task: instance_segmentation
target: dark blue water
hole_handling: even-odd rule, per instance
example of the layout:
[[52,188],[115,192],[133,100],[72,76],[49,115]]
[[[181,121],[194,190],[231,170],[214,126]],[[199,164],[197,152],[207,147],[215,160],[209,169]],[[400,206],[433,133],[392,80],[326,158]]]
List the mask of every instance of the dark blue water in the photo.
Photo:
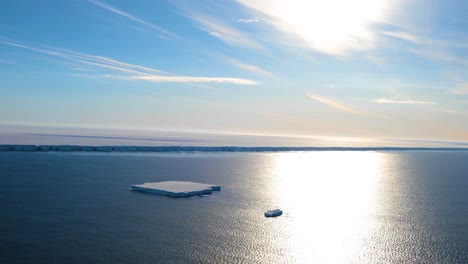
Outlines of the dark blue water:
[[[0,152],[0,263],[257,263],[468,263],[468,152],[446,151],[422,152],[331,152],[250,153],[182,153],[160,154],[116,153]],[[165,180],[185,180],[222,185],[222,190],[210,196],[187,198],[169,198],[128,191],[130,185]],[[277,207],[284,210],[283,216],[273,219],[264,218],[263,212]]]

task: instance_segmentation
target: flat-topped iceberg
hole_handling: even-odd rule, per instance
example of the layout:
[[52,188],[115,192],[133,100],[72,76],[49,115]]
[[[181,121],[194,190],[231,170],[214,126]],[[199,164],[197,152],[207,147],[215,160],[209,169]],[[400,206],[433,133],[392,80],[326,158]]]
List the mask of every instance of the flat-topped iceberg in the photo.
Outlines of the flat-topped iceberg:
[[174,197],[187,197],[201,195],[210,194],[214,191],[220,191],[221,186],[217,185],[198,183],[186,181],[166,181],[162,182],[146,183],[138,185],[132,185],[130,190],[160,195]]

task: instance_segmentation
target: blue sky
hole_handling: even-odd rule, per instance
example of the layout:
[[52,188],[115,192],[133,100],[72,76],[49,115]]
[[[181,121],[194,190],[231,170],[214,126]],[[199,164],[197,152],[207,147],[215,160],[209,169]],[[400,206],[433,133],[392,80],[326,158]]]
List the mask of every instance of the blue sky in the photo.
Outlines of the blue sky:
[[48,1],[2,0],[0,7],[0,123],[7,124],[197,131],[216,131],[251,134],[299,135],[411,139],[468,140],[468,22],[465,15],[468,11],[468,3],[464,1],[409,0],[301,1],[262,1],[258,0],[216,1],[152,1],[94,0]]

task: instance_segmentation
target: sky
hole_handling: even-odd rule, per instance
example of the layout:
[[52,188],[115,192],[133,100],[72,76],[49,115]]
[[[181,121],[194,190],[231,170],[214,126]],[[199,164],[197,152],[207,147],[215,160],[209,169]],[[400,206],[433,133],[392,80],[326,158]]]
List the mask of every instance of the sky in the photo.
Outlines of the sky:
[[468,1],[436,0],[331,0],[325,1],[265,0],[135,1],[113,0],[43,0],[1,0],[0,8],[0,124],[14,125],[78,127],[233,133],[263,135],[318,136],[468,141],[468,37]]

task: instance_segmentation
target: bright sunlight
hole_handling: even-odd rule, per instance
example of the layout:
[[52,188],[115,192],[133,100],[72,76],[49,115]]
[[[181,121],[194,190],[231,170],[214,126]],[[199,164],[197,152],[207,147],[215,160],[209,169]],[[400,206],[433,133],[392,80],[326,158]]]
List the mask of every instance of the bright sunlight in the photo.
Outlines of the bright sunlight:
[[290,217],[288,229],[295,230],[291,242],[294,246],[301,263],[324,263],[328,261],[332,263],[338,263],[351,258],[357,252],[361,252],[366,250],[362,242],[356,239],[356,234],[362,231],[365,226],[372,231],[370,217],[376,209],[376,201],[379,182],[384,174],[384,168],[386,163],[385,154],[372,152],[299,152],[277,154],[273,173],[277,183],[279,205],[287,212],[286,217]]
[[276,28],[291,35],[301,41],[307,46],[321,52],[333,54],[343,54],[349,51],[366,49],[372,47],[376,37],[371,25],[384,21],[389,14],[390,6],[396,4],[394,0],[364,0],[348,1],[336,0],[322,1],[318,0],[314,1],[291,0],[259,1],[255,1],[241,0],[242,4],[258,11],[269,17],[269,22],[273,23]]

